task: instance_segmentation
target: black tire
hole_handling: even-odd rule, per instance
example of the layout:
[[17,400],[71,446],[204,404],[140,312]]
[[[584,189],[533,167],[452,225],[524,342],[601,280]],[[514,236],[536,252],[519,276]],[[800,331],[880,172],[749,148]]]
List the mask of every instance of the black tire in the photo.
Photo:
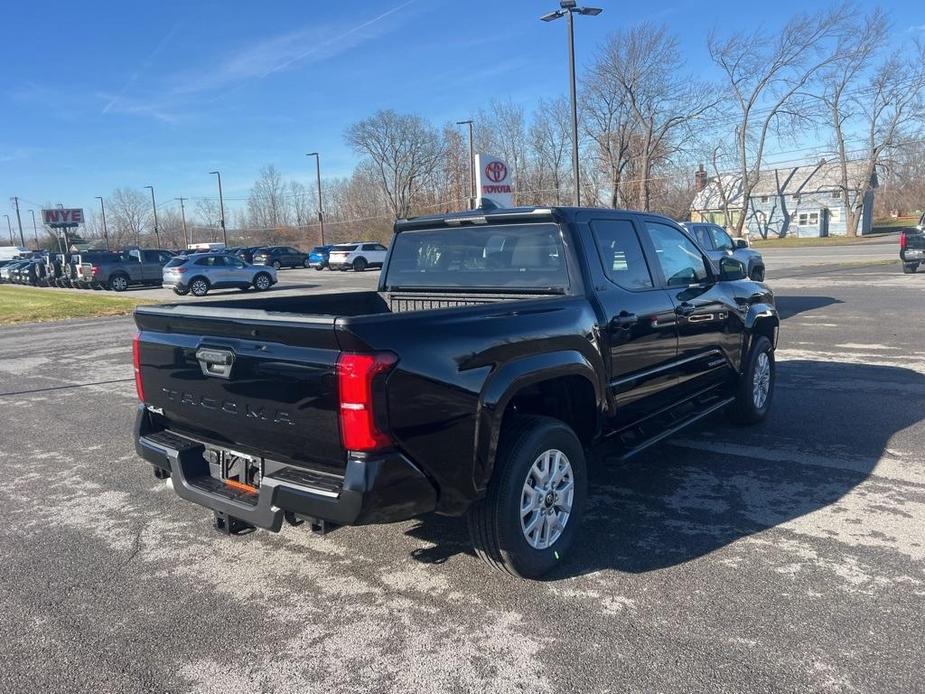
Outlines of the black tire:
[[311,263],[309,259],[307,258],[303,261],[302,266],[306,269],[307,269],[311,267]]
[[274,260],[271,264],[274,269],[278,271],[280,270],[282,266],[280,262],[278,260]]
[[173,292],[174,290],[174,293],[180,296],[184,296],[188,294],[189,292],[189,288],[181,289],[177,287],[174,287]]
[[315,266],[316,271],[321,271],[324,269],[324,265],[322,264],[318,264],[320,265]]
[[353,271],[358,272],[362,272],[366,270],[367,266],[367,262],[365,258],[360,257],[355,259],[352,265]]
[[254,276],[253,287],[259,291],[267,291],[272,285],[272,277],[267,273],[261,272]]
[[195,296],[199,297],[206,296],[210,287],[208,280],[203,277],[196,277],[189,282],[189,291]]
[[912,274],[916,272],[919,265],[919,262],[903,262],[903,272],[906,274]]
[[[479,557],[495,568],[524,579],[539,578],[564,561],[577,535],[586,498],[587,474],[583,447],[572,429],[560,420],[535,416],[519,416],[505,421],[505,428],[501,436],[493,475],[486,498],[470,507],[467,518],[471,540]],[[530,481],[529,474],[545,451],[560,451],[570,464],[573,489],[571,508],[560,535],[544,548],[536,548],[527,539],[521,507],[525,484]],[[552,510],[558,513],[562,508],[554,504]],[[541,510],[530,511],[543,517]],[[550,497],[547,493],[542,503]]]
[[[733,421],[740,424],[755,424],[765,419],[772,403],[776,378],[776,368],[773,349],[770,340],[762,335],[754,339],[746,361],[745,367],[736,387],[735,402],[729,406],[728,413]],[[767,373],[764,399],[760,401],[756,388],[756,379],[764,379],[765,370],[761,365],[763,354],[767,361]]]
[[765,278],[765,268],[762,266],[758,266],[754,268],[750,274],[750,279],[759,282],[763,282]]
[[110,277],[108,284],[109,288],[117,292],[123,292],[129,287],[129,277],[122,273],[117,273]]

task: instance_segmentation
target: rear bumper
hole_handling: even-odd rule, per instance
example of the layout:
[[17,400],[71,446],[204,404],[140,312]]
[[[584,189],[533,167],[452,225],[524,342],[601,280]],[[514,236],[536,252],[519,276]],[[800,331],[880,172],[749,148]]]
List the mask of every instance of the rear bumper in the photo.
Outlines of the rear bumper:
[[258,494],[235,491],[211,475],[209,464],[203,456],[207,446],[192,439],[164,430],[157,431],[143,405],[138,407],[135,428],[136,451],[144,460],[170,474],[175,492],[181,498],[240,519],[253,526],[279,532],[286,512],[341,525],[358,525],[402,521],[434,510],[437,499],[436,489],[421,471],[399,452],[392,452],[369,458],[349,457],[343,478],[315,474],[303,468],[285,467],[263,476]]
[[913,248],[908,248],[901,251],[900,254],[901,260],[905,262],[916,262],[925,261],[925,249]]

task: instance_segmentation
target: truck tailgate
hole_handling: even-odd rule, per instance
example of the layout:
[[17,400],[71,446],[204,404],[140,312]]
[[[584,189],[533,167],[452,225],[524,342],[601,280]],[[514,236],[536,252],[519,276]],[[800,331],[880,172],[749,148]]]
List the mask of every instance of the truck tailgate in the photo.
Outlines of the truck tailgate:
[[134,316],[139,330],[139,361],[146,405],[162,411],[170,429],[216,445],[286,463],[342,474],[346,462],[339,433],[336,364],[340,351],[334,330],[335,316],[304,316],[256,310],[215,308],[199,306],[138,307]]

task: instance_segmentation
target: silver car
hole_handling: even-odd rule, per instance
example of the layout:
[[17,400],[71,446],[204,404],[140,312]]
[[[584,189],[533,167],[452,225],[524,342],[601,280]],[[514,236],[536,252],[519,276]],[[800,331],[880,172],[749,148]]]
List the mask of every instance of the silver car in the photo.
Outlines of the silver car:
[[236,256],[222,253],[199,253],[177,256],[164,265],[162,287],[171,289],[178,295],[192,294],[196,296],[205,296],[211,289],[230,288],[237,288],[243,291],[254,289],[261,291],[267,290],[277,282],[277,276],[274,268],[267,266],[256,266],[246,263]]
[[707,254],[717,263],[724,256],[731,256],[742,262],[746,269],[749,278],[756,281],[764,281],[765,275],[765,264],[762,256],[759,252],[748,247],[748,242],[744,239],[734,239],[721,227],[715,224],[698,222],[685,222],[681,225],[692,235]]

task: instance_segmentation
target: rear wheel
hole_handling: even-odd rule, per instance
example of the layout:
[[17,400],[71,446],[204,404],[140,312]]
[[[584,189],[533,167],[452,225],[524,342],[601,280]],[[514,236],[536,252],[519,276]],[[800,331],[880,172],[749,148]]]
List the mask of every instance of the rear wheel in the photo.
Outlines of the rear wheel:
[[578,533],[586,495],[587,474],[583,448],[574,431],[563,422],[550,417],[515,417],[507,423],[499,445],[493,478],[489,485],[487,497],[470,507],[467,518],[471,539],[478,555],[490,565],[520,578],[539,578],[565,559]]
[[210,287],[208,281],[203,278],[196,278],[190,282],[189,289],[193,295],[198,297],[205,296],[208,292]]
[[109,288],[117,292],[122,292],[126,290],[129,284],[128,277],[122,274],[116,274],[109,279]]
[[259,291],[263,291],[268,290],[272,283],[270,276],[266,273],[262,272],[256,275],[253,281],[253,286]]
[[275,259],[272,263],[272,267],[276,270],[280,270],[282,266],[281,265],[280,261],[276,260]]
[[189,288],[181,289],[177,287],[176,286],[173,290],[175,294],[179,295],[180,296],[184,296],[188,294],[189,292]]
[[367,266],[367,262],[366,259],[361,257],[354,260],[352,267],[355,272],[364,272]]
[[916,272],[919,265],[919,262],[903,262],[903,272],[906,274],[911,274]]
[[729,414],[733,421],[742,424],[756,424],[766,417],[771,405],[776,377],[776,369],[773,350],[770,340],[763,336],[757,336],[754,341],[748,356],[744,371],[740,377],[736,390],[736,398],[734,403],[730,405]]
[[311,263],[309,259],[307,257],[303,262],[303,267],[307,269],[311,267]]

